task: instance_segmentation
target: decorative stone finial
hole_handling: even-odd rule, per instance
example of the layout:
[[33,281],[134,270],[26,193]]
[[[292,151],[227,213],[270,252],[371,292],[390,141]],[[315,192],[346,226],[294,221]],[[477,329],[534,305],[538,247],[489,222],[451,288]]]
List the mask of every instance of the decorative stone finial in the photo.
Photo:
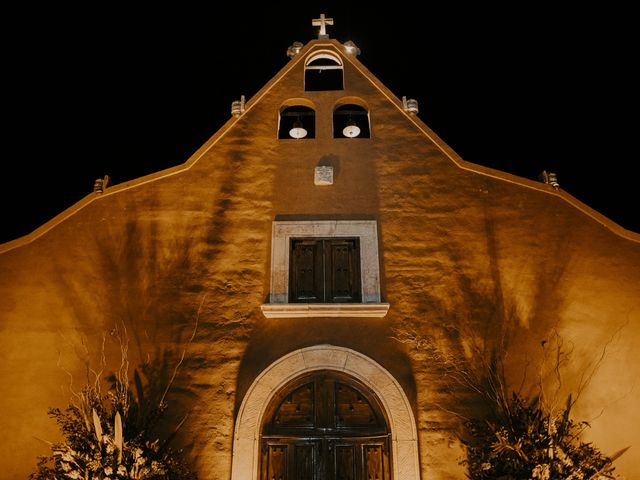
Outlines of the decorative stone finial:
[[544,169],[539,176],[539,180],[544,183],[547,184],[551,185],[554,189],[559,189],[560,185],[557,178],[557,174],[556,173],[548,172]]
[[246,96],[242,95],[240,100],[233,101],[231,107],[231,113],[234,117],[238,117],[244,112],[245,108],[245,97]]
[[419,112],[418,105],[418,101],[414,99],[407,99],[405,95],[402,98],[403,106],[403,110],[408,113],[412,114],[416,114]]
[[320,27],[318,35],[318,39],[329,38],[329,36],[326,31],[326,25],[333,25],[334,23],[333,18],[325,18],[325,13],[321,13],[319,19],[312,19],[312,25]]
[[105,175],[103,179],[99,178],[95,180],[94,186],[93,188],[93,192],[101,195],[108,186],[110,179],[108,175]]

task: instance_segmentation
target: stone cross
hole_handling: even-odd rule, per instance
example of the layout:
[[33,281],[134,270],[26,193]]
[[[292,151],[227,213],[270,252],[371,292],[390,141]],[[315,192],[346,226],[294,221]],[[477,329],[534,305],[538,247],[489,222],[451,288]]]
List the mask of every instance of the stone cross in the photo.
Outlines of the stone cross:
[[333,18],[325,18],[325,14],[320,14],[320,19],[312,19],[312,25],[321,27],[318,34],[318,38],[330,38],[326,31],[326,25],[333,25],[334,23]]

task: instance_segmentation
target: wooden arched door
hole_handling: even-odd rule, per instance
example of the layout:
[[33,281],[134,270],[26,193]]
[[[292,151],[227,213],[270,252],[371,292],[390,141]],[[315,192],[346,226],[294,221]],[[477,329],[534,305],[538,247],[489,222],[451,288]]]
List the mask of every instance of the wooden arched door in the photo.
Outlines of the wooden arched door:
[[297,378],[284,387],[273,398],[267,410],[262,428],[260,480],[391,480],[390,433],[380,404],[374,393],[364,385],[347,375],[333,371],[318,371]]

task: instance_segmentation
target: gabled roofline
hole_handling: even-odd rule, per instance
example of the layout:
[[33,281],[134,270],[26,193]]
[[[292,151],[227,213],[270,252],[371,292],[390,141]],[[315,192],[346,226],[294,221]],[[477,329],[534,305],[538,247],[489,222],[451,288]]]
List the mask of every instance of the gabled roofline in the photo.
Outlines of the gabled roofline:
[[496,179],[528,188],[559,197],[616,234],[626,239],[636,242],[640,242],[640,234],[624,228],[563,190],[556,189],[550,185],[528,179],[470,162],[464,160],[422,121],[416,115],[412,115],[405,111],[401,100],[397,97],[383,84],[358,60],[353,56],[340,53],[343,57],[364,76],[410,121],[431,141],[436,145],[441,152],[459,168]]
[[[335,39],[319,39],[308,42],[293,59],[292,59],[245,104],[245,112],[251,109],[286,75],[313,49],[331,47],[344,61],[349,63],[357,70],[424,135],[448,158],[459,168],[482,175],[556,196],[560,198],[622,238],[640,243],[640,234],[626,229],[585,204],[563,190],[558,190],[549,185],[469,162],[464,160],[419,118],[405,111],[401,100],[397,97],[353,55],[345,54],[343,45]],[[191,169],[213,146],[217,144],[240,119],[244,114],[239,117],[232,117],[182,164],[109,187],[101,194],[91,193],[28,234],[0,245],[0,253],[12,250],[32,242],[89,204],[120,192],[175,175]]]

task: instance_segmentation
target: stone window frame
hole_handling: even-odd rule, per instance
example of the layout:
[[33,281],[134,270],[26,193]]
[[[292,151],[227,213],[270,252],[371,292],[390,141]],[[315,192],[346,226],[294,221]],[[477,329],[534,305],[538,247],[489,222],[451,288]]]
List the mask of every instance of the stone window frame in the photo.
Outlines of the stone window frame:
[[[273,221],[272,228],[271,272],[269,302],[261,306],[262,313],[269,318],[298,317],[384,317],[389,309],[389,304],[381,302],[379,257],[377,224],[376,220],[313,220],[311,221]],[[312,237],[324,238],[343,237],[360,238],[360,274],[362,294],[362,303],[336,304],[325,303],[319,304],[288,303],[289,285],[290,242],[292,238],[314,238]]]

